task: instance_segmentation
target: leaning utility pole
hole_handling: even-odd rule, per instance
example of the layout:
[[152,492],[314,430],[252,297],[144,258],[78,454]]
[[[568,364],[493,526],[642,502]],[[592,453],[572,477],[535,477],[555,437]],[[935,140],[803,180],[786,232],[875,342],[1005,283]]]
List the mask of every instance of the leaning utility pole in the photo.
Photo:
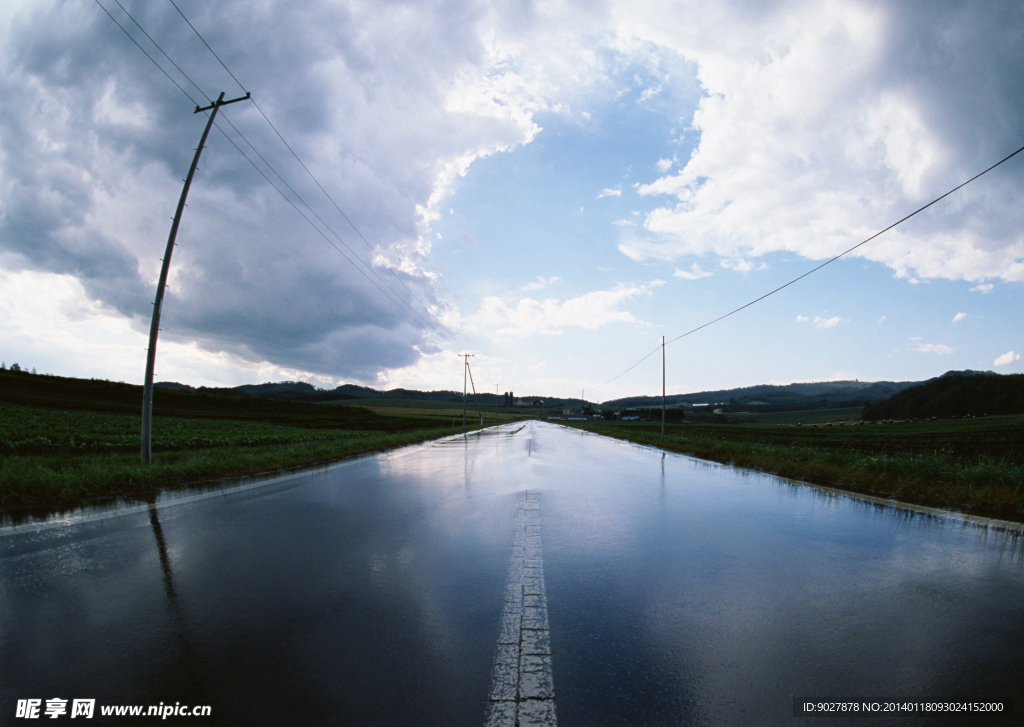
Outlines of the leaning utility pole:
[[663,399],[662,422],[661,433],[663,437],[665,434],[666,403],[666,388],[665,381],[666,383],[665,368],[665,338],[663,335],[662,339],[663,367]]
[[463,422],[463,426],[466,426],[466,414],[467,396],[468,374],[468,358],[475,356],[471,354],[460,354],[459,356],[464,358],[464,403]]
[[249,99],[251,94],[225,102],[223,91],[216,100],[209,106],[201,108],[197,106],[194,113],[210,110],[210,115],[196,151],[187,175],[172,224],[163,260],[155,298],[149,341],[144,386],[144,395],[142,412],[141,451],[141,459],[143,466],[151,463],[151,439],[153,392],[156,346],[163,299],[173,247],[188,193],[200,156],[218,110],[222,106]]
[[[480,417],[480,425],[483,426],[484,420],[482,412],[482,407],[480,399],[475,389],[475,384],[473,380],[471,369],[468,365],[468,359],[467,357],[466,362],[470,385],[471,385],[474,392],[474,397],[478,404],[478,413]],[[465,415],[465,406],[464,408],[464,417]]]

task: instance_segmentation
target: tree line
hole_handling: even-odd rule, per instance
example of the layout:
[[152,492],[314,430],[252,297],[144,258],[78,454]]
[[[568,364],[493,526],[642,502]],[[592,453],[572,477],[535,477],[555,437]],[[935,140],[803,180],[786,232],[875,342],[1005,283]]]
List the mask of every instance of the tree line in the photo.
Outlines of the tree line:
[[970,375],[951,374],[904,390],[883,401],[871,404],[865,408],[861,418],[866,420],[942,418],[1024,413],[1024,374],[999,375],[990,373],[977,373]]

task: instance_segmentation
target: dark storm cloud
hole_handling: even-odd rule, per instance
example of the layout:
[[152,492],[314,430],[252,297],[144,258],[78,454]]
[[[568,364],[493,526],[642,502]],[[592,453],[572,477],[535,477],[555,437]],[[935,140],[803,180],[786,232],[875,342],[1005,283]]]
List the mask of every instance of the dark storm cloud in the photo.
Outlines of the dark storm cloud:
[[[7,269],[27,268],[75,275],[93,298],[148,326],[156,273],[180,187],[205,119],[93,2],[78,0],[12,8],[0,73],[0,176],[4,192],[0,205],[0,255]],[[453,118],[444,110],[445,83],[482,55],[474,25],[480,16],[474,4],[267,2],[201,3],[185,0],[180,6],[366,238],[392,262],[414,271],[428,265],[419,242],[421,215],[446,160],[518,135],[511,122],[491,129]],[[299,217],[218,131],[213,129],[195,178],[173,261],[162,336],[306,371],[371,379],[380,369],[413,363],[426,345],[423,305],[413,302],[407,287],[427,306],[439,303],[427,276],[402,272],[403,286],[378,264],[374,266],[391,295],[418,309],[419,318],[398,308]],[[229,119],[365,262],[374,255],[309,178],[251,103],[223,109],[219,124],[288,196],[292,195],[227,123]],[[169,2],[121,2],[209,98],[224,90],[229,98],[243,93]],[[102,4],[197,101],[207,101],[138,30],[113,0]]]
[[[935,166],[942,171],[942,185],[954,186],[1024,145],[1024,75],[1018,71],[1024,64],[1024,5],[1018,3],[955,2],[943,1],[883,4],[889,17],[889,40],[879,81],[887,88],[912,100],[925,126],[941,141],[944,160]],[[973,238],[978,249],[998,250],[1019,241],[1021,217],[1014,202],[1024,190],[1024,161],[1019,157],[915,223],[924,236],[958,228]]]

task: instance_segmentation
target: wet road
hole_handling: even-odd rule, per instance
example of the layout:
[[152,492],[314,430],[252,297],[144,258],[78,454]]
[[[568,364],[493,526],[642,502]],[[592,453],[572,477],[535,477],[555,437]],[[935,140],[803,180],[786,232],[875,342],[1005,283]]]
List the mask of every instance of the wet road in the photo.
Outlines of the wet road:
[[[19,699],[95,698],[97,724],[100,705],[211,705],[211,718],[169,718],[189,724],[472,725],[530,723],[581,725],[965,724],[964,717],[923,714],[793,715],[793,701],[940,702],[1020,698],[1024,672],[1024,543],[1019,533],[873,504],[756,474],[533,421],[383,454],[227,491],[171,498],[115,515],[101,510],[38,529],[0,530],[0,724],[33,724],[14,717]],[[1020,719],[988,718],[977,724],[1016,724]],[[154,721],[110,718],[112,725]]]

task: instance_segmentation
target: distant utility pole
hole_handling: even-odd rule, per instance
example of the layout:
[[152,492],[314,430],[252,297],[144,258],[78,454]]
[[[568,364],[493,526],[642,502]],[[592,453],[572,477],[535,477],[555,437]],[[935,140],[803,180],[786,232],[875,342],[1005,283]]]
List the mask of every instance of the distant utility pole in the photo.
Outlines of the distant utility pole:
[[664,437],[665,433],[666,403],[666,389],[665,358],[665,338],[663,335],[662,340],[663,366],[663,397],[662,420],[661,433]]
[[250,94],[224,102],[224,92],[221,92],[216,101],[206,107],[197,106],[194,113],[210,110],[211,113],[197,148],[184,184],[169,235],[157,288],[150,332],[144,386],[144,395],[142,413],[141,450],[141,461],[143,465],[151,464],[151,435],[155,357],[163,297],[176,236],[191,183],[202,151],[218,110],[222,106],[250,99]]
[[464,358],[464,403],[463,422],[463,426],[466,426],[466,413],[467,397],[468,375],[468,358],[475,356],[471,354],[460,354],[459,356]]

